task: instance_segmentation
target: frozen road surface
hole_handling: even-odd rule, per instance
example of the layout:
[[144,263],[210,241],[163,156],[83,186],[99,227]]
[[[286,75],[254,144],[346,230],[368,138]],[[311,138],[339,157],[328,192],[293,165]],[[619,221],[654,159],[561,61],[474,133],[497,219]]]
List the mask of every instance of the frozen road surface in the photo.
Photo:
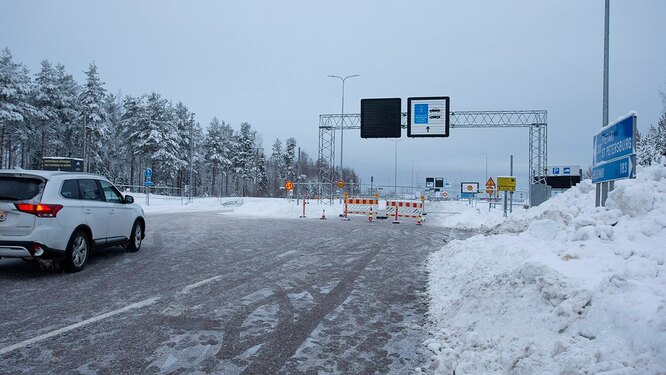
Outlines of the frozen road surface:
[[358,216],[348,223],[332,217],[327,220],[290,220],[238,218],[224,213],[210,212],[149,216],[147,238],[140,253],[128,253],[119,248],[97,251],[84,271],[73,275],[41,270],[38,266],[18,260],[0,260],[0,374],[322,374],[406,374],[427,362],[421,347],[427,330],[424,263],[426,256],[457,235],[426,226],[418,227],[411,220],[395,226],[385,221],[369,223]]

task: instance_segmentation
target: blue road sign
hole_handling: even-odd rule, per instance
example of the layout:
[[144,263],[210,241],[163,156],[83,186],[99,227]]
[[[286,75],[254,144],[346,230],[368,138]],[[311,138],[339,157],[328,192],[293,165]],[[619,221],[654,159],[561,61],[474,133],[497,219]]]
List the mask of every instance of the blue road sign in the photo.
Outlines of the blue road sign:
[[146,179],[150,180],[150,179],[152,175],[152,170],[149,166],[145,171],[145,175]]
[[592,183],[598,183],[630,178],[635,178],[636,155],[630,155],[596,166],[594,166],[592,170]]
[[428,124],[428,104],[415,104],[414,109],[414,122],[417,124]]
[[151,182],[148,178],[144,183],[144,186],[150,187],[148,186],[153,186],[152,180]]
[[620,120],[601,129],[593,138],[594,145],[593,166],[618,158],[633,154],[635,154],[636,142],[635,136],[636,126],[636,115],[632,113]]

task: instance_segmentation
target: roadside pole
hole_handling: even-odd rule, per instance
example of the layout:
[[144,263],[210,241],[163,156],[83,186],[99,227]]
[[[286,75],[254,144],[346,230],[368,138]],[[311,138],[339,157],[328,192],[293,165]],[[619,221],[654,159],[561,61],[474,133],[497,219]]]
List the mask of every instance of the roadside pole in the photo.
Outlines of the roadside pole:
[[[510,197],[509,202],[510,200],[509,209],[509,213],[512,213],[513,201],[513,191],[512,191],[509,193]],[[513,176],[513,155],[510,155],[510,176]]]

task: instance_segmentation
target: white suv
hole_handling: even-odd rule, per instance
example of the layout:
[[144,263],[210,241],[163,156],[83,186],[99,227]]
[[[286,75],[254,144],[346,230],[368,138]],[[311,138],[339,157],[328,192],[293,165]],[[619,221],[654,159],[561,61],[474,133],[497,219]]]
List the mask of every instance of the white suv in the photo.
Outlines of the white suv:
[[18,170],[0,170],[0,257],[32,259],[58,259],[68,271],[75,272],[82,270],[88,260],[92,248],[123,245],[130,251],[139,251],[145,232],[144,211],[129,194],[124,196],[105,178],[95,174],[52,171]]

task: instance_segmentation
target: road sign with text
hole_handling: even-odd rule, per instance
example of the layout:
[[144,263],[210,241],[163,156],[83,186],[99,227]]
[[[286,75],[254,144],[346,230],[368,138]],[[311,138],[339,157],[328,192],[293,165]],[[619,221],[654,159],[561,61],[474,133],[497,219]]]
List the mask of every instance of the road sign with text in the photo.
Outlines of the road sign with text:
[[498,181],[497,182],[498,190],[500,191],[504,191],[515,192],[516,188],[516,177],[510,176],[506,176],[504,177],[497,177]]
[[629,178],[635,178],[636,155],[630,155],[593,167],[592,173],[592,182],[597,183]]
[[408,137],[449,137],[450,97],[442,97],[414,97],[408,98],[408,104],[407,125]]

